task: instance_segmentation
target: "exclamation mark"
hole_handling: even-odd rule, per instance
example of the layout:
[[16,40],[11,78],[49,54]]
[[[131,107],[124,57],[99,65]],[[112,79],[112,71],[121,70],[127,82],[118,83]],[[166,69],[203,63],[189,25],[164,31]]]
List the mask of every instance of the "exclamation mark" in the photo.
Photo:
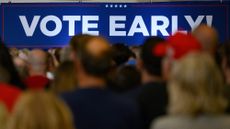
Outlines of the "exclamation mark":
[[208,26],[212,26],[213,16],[211,15],[207,15],[206,17],[206,21]]

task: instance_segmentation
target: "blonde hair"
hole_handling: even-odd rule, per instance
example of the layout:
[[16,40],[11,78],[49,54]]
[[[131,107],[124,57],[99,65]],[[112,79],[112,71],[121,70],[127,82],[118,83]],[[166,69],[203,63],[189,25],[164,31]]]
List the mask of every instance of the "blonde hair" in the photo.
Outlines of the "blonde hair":
[[214,61],[209,55],[202,53],[193,53],[188,55],[180,60],[174,63],[172,69],[170,76],[169,85],[168,87],[169,91],[169,113],[178,115],[189,115],[193,116],[201,114],[216,114],[223,113],[227,105],[227,102],[223,96],[223,91],[224,85],[222,77],[220,72],[217,66]]
[[0,129],[5,129],[6,121],[7,123],[8,114],[7,110],[4,105],[5,104],[0,103]]
[[8,129],[74,129],[73,124],[72,117],[70,112],[63,102],[58,99],[53,95],[45,92],[43,91],[31,91],[24,93],[20,99],[17,103],[10,119],[8,125]]

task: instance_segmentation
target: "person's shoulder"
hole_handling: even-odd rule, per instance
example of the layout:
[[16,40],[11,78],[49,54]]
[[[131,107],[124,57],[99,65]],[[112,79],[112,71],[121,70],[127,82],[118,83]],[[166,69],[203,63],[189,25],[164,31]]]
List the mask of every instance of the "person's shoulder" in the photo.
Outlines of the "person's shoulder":
[[79,96],[77,94],[77,90],[73,90],[73,91],[64,92],[60,94],[59,93],[59,97],[63,99],[65,101],[71,100],[70,101],[72,100],[77,98],[75,97]]
[[110,92],[110,102],[114,104],[118,107],[129,110],[130,111],[132,109],[137,110],[137,105],[136,101],[135,101],[132,99],[126,96],[126,95],[114,93],[115,92]]

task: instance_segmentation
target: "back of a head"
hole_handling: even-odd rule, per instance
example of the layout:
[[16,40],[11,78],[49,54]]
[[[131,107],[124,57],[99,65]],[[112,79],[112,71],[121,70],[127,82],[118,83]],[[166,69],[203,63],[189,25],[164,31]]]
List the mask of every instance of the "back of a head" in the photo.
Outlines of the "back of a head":
[[131,56],[132,58],[133,53],[132,52],[128,47],[129,46],[125,46],[123,43],[118,43],[113,45],[112,44],[113,59],[113,60],[117,66],[119,66],[126,63]]
[[88,40],[81,45],[79,50],[76,53],[76,54],[79,59],[82,66],[82,67],[87,74],[94,76],[101,77],[105,77],[108,73],[110,70],[112,63],[112,59],[111,48],[107,41],[104,38],[95,36],[91,36]]
[[191,53],[176,62],[174,62],[170,76],[169,85],[170,103],[169,110],[171,114],[189,115],[210,114],[218,114],[223,113],[226,106],[226,101],[223,96],[223,80],[220,72],[217,66],[211,56],[203,53]]
[[209,26],[204,24],[201,24],[201,25],[194,29],[194,31],[192,33],[195,38],[197,38],[197,39],[201,44],[203,48],[203,51],[210,53],[212,55],[216,54],[215,53],[218,42],[218,34],[215,28]]
[[115,75],[115,77],[113,77],[113,84],[114,86],[110,88],[118,92],[126,92],[131,90],[135,88],[141,84],[141,77],[140,73],[136,68],[136,67],[128,65],[124,65],[124,66],[119,67],[116,72]]
[[147,39],[146,39],[142,47],[141,48],[140,57],[143,63],[144,68],[146,69],[148,73],[152,75],[161,76],[162,72],[161,74],[162,61],[162,57],[157,56],[153,54],[153,50],[156,45],[160,43],[164,42],[164,39],[163,39],[159,37],[151,37]]
[[23,94],[17,103],[9,121],[8,125],[8,129],[73,129],[72,117],[70,112],[69,110],[62,101],[61,101],[53,95],[45,92],[40,91],[34,92],[30,91]]
[[72,37],[69,44],[72,50],[76,52],[77,51],[78,51],[81,46],[81,44],[83,44],[92,38],[92,36],[87,34],[78,34],[80,35],[76,35]]
[[44,51],[40,49],[35,49],[33,50],[29,53],[28,62],[30,66],[30,70],[32,70],[34,72],[39,72],[37,73],[43,72],[45,73],[47,69],[47,64],[48,66],[47,62],[48,58],[47,60],[47,53]]

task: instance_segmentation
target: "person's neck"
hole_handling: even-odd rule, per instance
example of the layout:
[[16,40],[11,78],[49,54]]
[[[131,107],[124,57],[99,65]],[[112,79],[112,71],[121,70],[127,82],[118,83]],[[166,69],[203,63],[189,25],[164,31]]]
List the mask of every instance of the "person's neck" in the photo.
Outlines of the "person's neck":
[[106,83],[104,79],[97,77],[89,75],[78,75],[78,81],[79,79],[78,85],[79,83],[79,88],[104,88],[106,85]]
[[141,75],[142,77],[142,84],[144,84],[152,82],[159,82],[163,81],[161,77],[155,76],[150,74],[145,71],[144,70],[141,74],[143,75]]

